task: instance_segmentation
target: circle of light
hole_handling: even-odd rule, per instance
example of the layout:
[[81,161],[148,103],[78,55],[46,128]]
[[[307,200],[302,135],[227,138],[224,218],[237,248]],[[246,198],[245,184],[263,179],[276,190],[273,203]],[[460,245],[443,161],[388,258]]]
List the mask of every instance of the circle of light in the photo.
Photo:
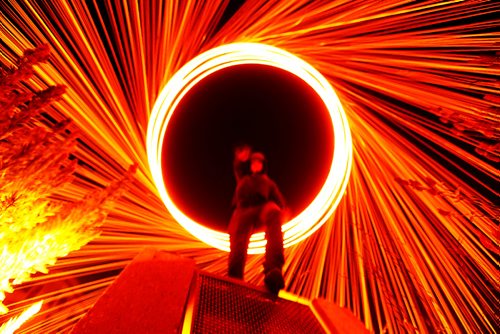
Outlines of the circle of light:
[[[166,207],[176,221],[195,237],[209,245],[224,251],[229,251],[229,235],[206,227],[186,216],[174,203],[165,185],[162,169],[162,147],[168,124],[176,108],[188,91],[204,78],[217,71],[232,66],[247,64],[255,64],[266,65],[282,69],[295,75],[307,83],[320,96],[328,110],[332,122],[334,134],[334,152],[331,167],[324,185],[309,206],[293,219],[282,226],[285,248],[297,243],[311,235],[323,225],[336,209],[346,189],[352,167],[352,140],[347,118],[339,100],[331,85],[316,69],[306,62],[286,51],[273,46],[257,43],[231,43],[211,49],[199,55],[191,60],[175,73],[161,91],[152,110],[147,129],[147,152],[149,165],[153,180]],[[248,251],[249,254],[264,253],[266,242],[264,232],[251,235]]]

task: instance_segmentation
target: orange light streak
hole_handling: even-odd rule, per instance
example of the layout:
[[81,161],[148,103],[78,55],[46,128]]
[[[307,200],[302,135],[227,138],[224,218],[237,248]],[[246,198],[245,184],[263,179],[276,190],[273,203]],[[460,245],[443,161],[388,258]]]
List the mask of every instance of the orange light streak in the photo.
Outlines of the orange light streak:
[[[500,3],[488,0],[468,1],[383,1],[379,2],[341,1],[262,0],[246,1],[226,23],[216,30],[229,1],[106,1],[97,7],[92,2],[49,1],[4,1],[0,5],[1,64],[10,65],[25,49],[44,43],[51,44],[51,62],[39,67],[29,85],[35,89],[58,83],[69,87],[63,99],[48,111],[57,120],[71,118],[81,134],[76,157],[84,163],[74,181],[57,196],[73,200],[116,179],[135,161],[138,165],[137,179],[110,212],[98,239],[60,259],[44,274],[20,285],[4,302],[15,315],[40,298],[35,292],[49,283],[69,282],[71,288],[54,287],[42,295],[51,297],[35,324],[27,326],[25,333],[65,332],[90,308],[120,269],[147,245],[192,257],[202,269],[224,275],[227,263],[226,253],[203,243],[179,225],[166,209],[149,172],[146,143],[149,116],[163,86],[188,62],[208,50],[230,43],[260,43],[280,48],[304,60],[320,72],[334,88],[346,114],[352,137],[352,170],[345,194],[333,214],[312,236],[286,249],[286,290],[308,299],[320,296],[350,309],[374,332],[409,333],[485,333],[497,331],[500,311],[498,300],[499,207],[491,200],[499,197],[499,170],[495,163],[500,159],[499,60]],[[252,284],[262,284],[261,255],[253,255],[248,258],[246,277]],[[8,313],[0,323],[11,317]]]

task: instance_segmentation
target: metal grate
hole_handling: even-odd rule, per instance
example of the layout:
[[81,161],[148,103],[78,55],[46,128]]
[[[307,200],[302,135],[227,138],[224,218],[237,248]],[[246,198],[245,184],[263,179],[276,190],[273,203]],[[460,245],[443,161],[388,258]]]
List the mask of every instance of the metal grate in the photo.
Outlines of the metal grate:
[[310,334],[325,333],[317,320],[308,306],[276,297],[255,289],[206,275],[200,274],[198,278],[199,290],[199,297],[194,309],[192,333],[208,334],[241,333],[305,333]]

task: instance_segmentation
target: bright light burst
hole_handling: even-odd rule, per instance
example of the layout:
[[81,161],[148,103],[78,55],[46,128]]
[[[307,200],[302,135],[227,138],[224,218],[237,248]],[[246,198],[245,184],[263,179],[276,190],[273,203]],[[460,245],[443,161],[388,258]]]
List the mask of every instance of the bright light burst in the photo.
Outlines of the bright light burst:
[[[148,157],[153,179],[166,206],[173,217],[192,234],[208,244],[225,251],[229,251],[229,237],[227,233],[221,233],[206,227],[190,218],[179,209],[171,197],[163,179],[162,160],[163,144],[169,122],[177,106],[190,89],[210,74],[228,67],[246,64],[258,64],[280,68],[297,76],[306,82],[321,97],[329,112],[334,132],[335,149],[329,174],[322,188],[310,205],[295,218],[283,225],[284,246],[288,247],[301,241],[313,233],[324,224],[338,205],[345,191],[350,174],[352,162],[352,141],[346,117],[339,100],[328,81],[311,66],[295,56],[281,49],[258,43],[232,43],[209,50],[191,60],[176,73],[162,90],[152,111],[148,127],[147,140]],[[248,250],[249,254],[265,253],[265,232],[252,234]]]
[[[308,298],[322,296],[352,310],[374,332],[467,332],[472,333],[493,332],[499,328],[498,277],[498,208],[492,201],[498,199],[499,171],[494,163],[500,161],[499,56],[500,4],[496,1],[343,1],[246,1],[224,25],[218,26],[230,1],[115,1],[99,3],[61,1],[5,1],[0,4],[1,63],[10,65],[23,50],[45,42],[51,44],[52,61],[40,67],[30,85],[37,89],[58,83],[69,86],[65,98],[49,111],[55,120],[71,118],[81,131],[77,156],[84,164],[80,176],[59,196],[75,199],[96,186],[107,184],[136,161],[139,167],[136,182],[110,213],[99,239],[59,260],[46,274],[23,284],[6,301],[13,316],[40,299],[45,299],[43,310],[26,326],[26,333],[47,333],[67,330],[90,308],[117,273],[145,246],[155,246],[194,258],[201,268],[216,273],[226,273],[226,254],[197,240],[173,220],[160,200],[149,173],[145,142],[149,115],[161,89],[181,67],[205,51],[226,44],[240,42],[260,43],[274,46],[300,57],[319,71],[331,83],[344,107],[352,134],[353,156],[352,174],[345,194],[331,219],[307,239],[286,249],[286,290]],[[249,258],[246,276],[252,283],[261,284],[260,254]]]
[[40,302],[35,303],[25,310],[22,314],[15,318],[11,319],[5,323],[0,327],[0,334],[12,334],[21,327],[23,323],[24,323],[30,318],[40,311],[41,307],[42,307],[43,301],[38,301]]

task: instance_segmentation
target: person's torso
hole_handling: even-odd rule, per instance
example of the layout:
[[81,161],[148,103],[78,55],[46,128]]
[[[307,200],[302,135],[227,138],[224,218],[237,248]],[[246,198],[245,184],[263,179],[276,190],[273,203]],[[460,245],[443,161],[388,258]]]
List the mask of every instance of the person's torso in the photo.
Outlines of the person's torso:
[[235,199],[238,206],[247,207],[260,205],[266,203],[270,198],[273,184],[271,180],[264,174],[258,174],[254,175],[247,175],[242,178],[238,184],[235,195]]

